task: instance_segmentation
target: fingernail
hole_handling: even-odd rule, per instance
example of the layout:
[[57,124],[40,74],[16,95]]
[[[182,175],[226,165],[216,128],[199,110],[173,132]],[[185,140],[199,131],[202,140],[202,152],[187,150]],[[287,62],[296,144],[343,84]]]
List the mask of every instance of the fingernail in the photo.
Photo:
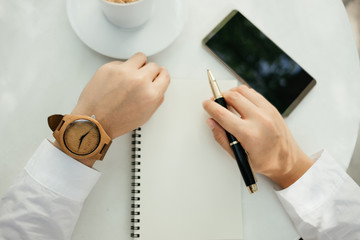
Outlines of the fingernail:
[[207,119],[206,122],[210,129],[213,130],[215,127],[214,121],[211,119]]

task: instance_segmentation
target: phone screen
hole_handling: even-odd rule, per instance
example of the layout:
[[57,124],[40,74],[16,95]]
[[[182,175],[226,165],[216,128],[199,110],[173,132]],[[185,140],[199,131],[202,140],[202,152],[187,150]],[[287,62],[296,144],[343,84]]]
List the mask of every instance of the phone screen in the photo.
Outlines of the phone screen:
[[240,13],[234,9],[203,41],[203,44],[216,56],[236,74],[240,79],[260,93],[277,108],[279,112],[285,116],[289,114],[306,94],[315,84],[315,80],[292,59],[264,34]]

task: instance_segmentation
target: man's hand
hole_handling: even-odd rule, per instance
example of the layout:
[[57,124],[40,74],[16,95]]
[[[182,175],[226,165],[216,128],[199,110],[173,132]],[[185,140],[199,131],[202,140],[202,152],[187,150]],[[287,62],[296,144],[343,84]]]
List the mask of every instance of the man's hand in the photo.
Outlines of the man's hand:
[[250,163],[254,170],[269,177],[283,188],[288,187],[303,175],[312,165],[313,161],[303,153],[294,140],[284,120],[276,108],[272,105],[261,95],[254,90],[243,85],[222,93],[228,104],[235,112],[233,112],[224,108],[213,101],[207,100],[203,102],[204,109],[211,115],[212,119],[208,119],[207,123],[212,130],[215,138],[219,144],[233,156],[232,152],[225,134],[224,128],[236,137],[247,152],[249,157]]
[[146,56],[141,53],[137,53],[125,62],[116,61],[108,63],[100,67],[83,91],[76,106],[71,114],[84,115],[90,116],[95,115],[97,119],[109,136],[113,139],[140,126],[146,122],[160,105],[164,98],[164,94],[168,86],[170,79],[168,72],[164,67],[160,67],[154,63],[146,63]]

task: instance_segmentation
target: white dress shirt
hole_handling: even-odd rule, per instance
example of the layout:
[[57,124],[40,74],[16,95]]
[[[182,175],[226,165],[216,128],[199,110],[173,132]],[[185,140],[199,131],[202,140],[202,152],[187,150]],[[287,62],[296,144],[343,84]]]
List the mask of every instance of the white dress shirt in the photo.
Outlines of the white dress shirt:
[[[48,140],[44,140],[27,164],[23,171],[1,200],[0,205],[0,239],[31,239],[36,240],[63,239],[70,239],[83,205],[84,201],[99,178],[101,173],[74,160],[52,145]],[[293,221],[299,233],[305,239],[338,239],[347,240],[360,239],[360,188],[331,157],[327,152],[321,152],[314,157],[315,163],[299,180],[289,187],[276,193]]]
[[298,232],[304,240],[321,239],[357,240],[360,239],[360,188],[353,180],[340,166],[331,156],[328,152],[323,151],[311,157],[315,162],[311,168],[297,181],[289,187],[283,190],[277,192],[278,197],[292,220]]
[[78,218],[85,199],[88,195],[100,176],[99,172],[76,161],[52,145],[48,140],[44,140],[28,162],[23,171],[0,201],[0,239],[13,240],[61,240],[70,239]]

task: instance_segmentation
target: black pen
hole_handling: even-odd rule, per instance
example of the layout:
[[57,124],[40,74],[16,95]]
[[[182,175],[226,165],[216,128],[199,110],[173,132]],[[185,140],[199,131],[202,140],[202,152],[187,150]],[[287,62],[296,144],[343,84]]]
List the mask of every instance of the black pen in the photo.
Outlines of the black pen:
[[[248,157],[246,152],[237,139],[231,134],[225,130],[227,137],[229,141],[229,144],[234,154],[237,163],[241,173],[246,186],[248,190],[251,194],[257,191],[256,177],[255,177],[251,168],[248,161]],[[210,70],[207,70],[208,77],[211,88],[216,102],[227,109],[227,104],[224,98],[221,93],[217,83]]]

